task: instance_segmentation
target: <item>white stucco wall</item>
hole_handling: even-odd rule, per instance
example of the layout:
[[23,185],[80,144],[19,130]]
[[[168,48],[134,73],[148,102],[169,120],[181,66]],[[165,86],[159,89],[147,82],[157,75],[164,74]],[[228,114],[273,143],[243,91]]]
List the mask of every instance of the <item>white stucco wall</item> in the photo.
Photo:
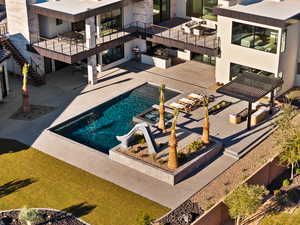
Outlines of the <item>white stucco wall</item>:
[[177,0],[176,5],[176,16],[179,17],[185,18],[186,16],[186,0]]
[[61,33],[68,32],[66,31],[71,31],[71,23],[67,21],[63,21],[63,23],[59,25],[56,25],[56,18],[49,17],[43,16],[40,15],[39,17],[40,35],[45,37],[48,38],[52,38],[56,36]]
[[[218,27],[217,36],[220,37],[221,49],[221,57],[216,59],[216,81],[218,82],[225,83],[229,82],[230,68],[230,63],[234,63],[243,65],[273,73],[277,76],[278,74],[279,61],[280,55],[281,29],[274,27],[233,19],[225,17],[219,16],[218,21]],[[280,31],[278,34],[278,39],[277,54],[270,53],[233,44],[231,44],[232,26],[233,21],[252,25],[256,26],[260,26]]]
[[279,72],[282,72],[283,76],[284,83],[280,92],[280,93],[284,93],[295,85],[297,85],[296,75],[297,71],[297,65],[299,58],[299,49],[300,27],[300,23],[298,22],[287,27],[286,46],[285,50],[280,56]]

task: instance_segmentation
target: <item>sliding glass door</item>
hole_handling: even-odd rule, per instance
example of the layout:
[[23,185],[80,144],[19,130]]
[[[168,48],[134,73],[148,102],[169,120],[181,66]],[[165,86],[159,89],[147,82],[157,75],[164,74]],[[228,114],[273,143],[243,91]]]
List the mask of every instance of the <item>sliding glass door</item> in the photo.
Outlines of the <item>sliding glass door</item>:
[[154,24],[158,24],[164,21],[166,21],[170,19],[170,0],[153,0],[153,22]]
[[218,2],[217,0],[187,0],[186,5],[186,15],[190,17],[201,18],[211,20],[217,21],[217,17],[213,12],[213,8],[217,6]]

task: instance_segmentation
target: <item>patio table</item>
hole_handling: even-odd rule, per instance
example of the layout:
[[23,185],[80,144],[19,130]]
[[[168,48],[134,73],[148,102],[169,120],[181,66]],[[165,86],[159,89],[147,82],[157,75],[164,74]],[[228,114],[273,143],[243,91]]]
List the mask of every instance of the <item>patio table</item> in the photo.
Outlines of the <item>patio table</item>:
[[66,40],[71,42],[71,44],[74,40],[76,44],[78,40],[82,41],[84,39],[84,35],[82,33],[76,32],[70,31],[72,32],[67,32],[60,35],[61,36],[61,40]]

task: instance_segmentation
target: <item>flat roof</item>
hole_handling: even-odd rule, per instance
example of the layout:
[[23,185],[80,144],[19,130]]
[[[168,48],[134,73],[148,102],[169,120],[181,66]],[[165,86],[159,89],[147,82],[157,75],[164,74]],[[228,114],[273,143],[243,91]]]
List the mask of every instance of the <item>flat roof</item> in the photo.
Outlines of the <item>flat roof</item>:
[[[254,0],[252,0],[254,3],[246,5],[238,4],[233,6],[227,7],[226,6],[227,9],[243,13],[255,15],[265,17],[281,20],[287,20],[295,16],[300,13],[300,0],[284,0],[280,1],[272,0],[263,0],[258,2]],[[251,0],[247,0],[247,2],[251,2]]]
[[123,1],[121,0],[72,0],[51,0],[46,2],[36,3],[32,5],[37,6],[46,9],[68,14],[75,15],[99,8],[113,4],[119,2]]

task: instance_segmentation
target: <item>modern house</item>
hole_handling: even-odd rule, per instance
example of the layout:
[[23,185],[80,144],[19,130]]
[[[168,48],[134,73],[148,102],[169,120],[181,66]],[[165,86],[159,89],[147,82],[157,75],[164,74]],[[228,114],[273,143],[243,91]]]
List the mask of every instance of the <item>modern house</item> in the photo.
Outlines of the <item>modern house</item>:
[[[283,92],[300,83],[299,45],[300,26],[299,22],[300,4],[299,0],[149,0],[17,0],[11,1],[5,0],[9,35],[20,34],[26,42],[11,40],[18,50],[22,48],[21,53],[27,62],[34,62],[37,74],[49,73],[67,64],[79,64],[87,66],[88,81],[93,85],[96,81],[97,73],[108,69],[132,59],[136,50],[143,53],[141,57],[142,62],[161,66],[160,61],[156,61],[147,53],[155,51],[158,46],[163,47],[168,54],[187,60],[195,59],[215,66],[216,81],[225,84],[244,71],[260,74],[264,76],[281,77],[284,81],[283,87],[279,91]],[[171,66],[166,63],[163,67]],[[26,49],[22,46],[27,45]]]

